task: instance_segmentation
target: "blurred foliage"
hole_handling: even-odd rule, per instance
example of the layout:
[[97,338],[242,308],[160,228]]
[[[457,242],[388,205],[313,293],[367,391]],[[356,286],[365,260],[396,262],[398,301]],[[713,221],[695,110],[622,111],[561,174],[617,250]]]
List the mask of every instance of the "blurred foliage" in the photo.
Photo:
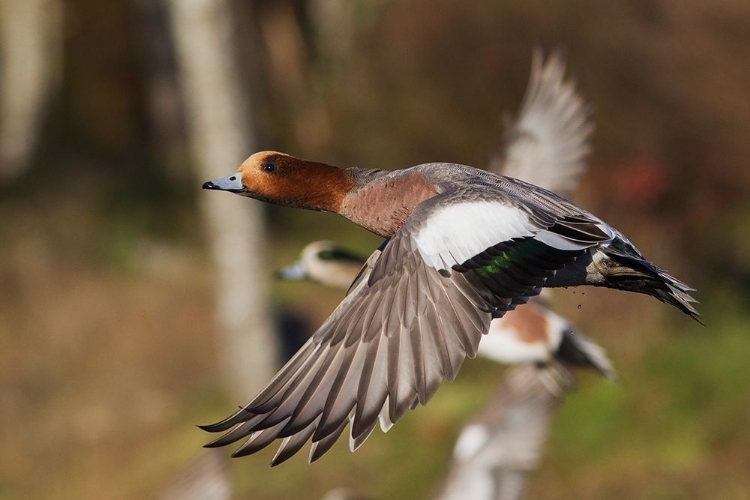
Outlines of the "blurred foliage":
[[[750,25],[746,2],[740,0],[604,2],[365,0],[347,3],[339,18],[319,14],[320,1],[237,3],[238,49],[260,103],[253,116],[261,131],[262,146],[341,165],[394,169],[434,160],[483,165],[502,142],[501,114],[516,111],[527,79],[532,46],[566,46],[571,70],[593,106],[597,126],[594,155],[576,200],[627,233],[649,257],[695,287],[708,328],[700,328],[652,299],[604,291],[560,292],[558,308],[607,347],[625,381],[617,386],[587,376],[556,418],[546,461],[532,480],[531,498],[750,498],[750,436],[750,372],[747,304],[750,297],[750,177],[746,164],[750,154]],[[66,2],[65,70],[62,90],[47,123],[33,168],[13,186],[0,186],[0,442],[0,498],[142,498],[165,486],[208,437],[191,425],[219,418],[237,402],[220,397],[214,356],[210,269],[195,208],[202,196],[187,164],[178,174],[163,163],[159,144],[151,141],[138,20],[127,0]],[[348,486],[380,498],[427,498],[442,475],[458,427],[477,410],[501,377],[502,369],[482,361],[470,361],[455,384],[443,386],[429,408],[411,413],[384,438],[378,432],[353,456],[342,443],[312,467],[298,457],[278,469],[266,469],[271,453],[232,462],[240,498],[315,498],[331,487]],[[274,265],[286,264],[310,239],[336,239],[366,254],[379,240],[336,216],[268,207]],[[341,296],[308,284],[277,284],[273,290],[278,305],[308,317],[311,328],[325,318]]]

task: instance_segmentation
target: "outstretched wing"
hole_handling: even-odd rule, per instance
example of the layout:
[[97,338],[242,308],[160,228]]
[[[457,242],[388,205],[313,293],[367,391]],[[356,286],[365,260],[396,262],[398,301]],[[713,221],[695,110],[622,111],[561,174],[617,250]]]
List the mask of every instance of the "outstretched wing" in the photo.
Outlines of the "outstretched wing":
[[565,61],[560,51],[554,51],[543,64],[541,51],[534,50],[530,80],[516,121],[506,133],[504,148],[490,163],[491,171],[526,181],[557,193],[567,198],[577,186],[580,177],[585,170],[585,159],[591,149],[589,141],[593,128],[588,107],[582,97],[577,93],[575,83],[572,79],[565,80]]
[[222,446],[250,436],[233,456],[252,454],[278,439],[283,440],[271,465],[282,463],[312,439],[311,462],[327,452],[351,421],[350,446],[354,450],[366,440],[379,420],[385,431],[418,402],[426,405],[443,379],[453,380],[466,356],[474,357],[482,334],[487,333],[492,316],[499,316],[535,295],[548,277],[608,235],[600,233],[593,236],[575,228],[579,222],[523,211],[500,200],[465,203],[460,193],[444,193],[420,204],[402,228],[370,257],[344,300],[314,335],[252,402],[226,420],[203,428],[213,432],[230,431],[207,446]]

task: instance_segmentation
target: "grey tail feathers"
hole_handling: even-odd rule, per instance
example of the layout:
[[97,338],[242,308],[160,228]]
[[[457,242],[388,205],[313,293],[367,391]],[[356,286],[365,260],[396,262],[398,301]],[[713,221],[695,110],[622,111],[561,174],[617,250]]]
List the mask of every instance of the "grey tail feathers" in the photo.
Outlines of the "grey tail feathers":
[[703,325],[699,312],[691,305],[698,302],[688,293],[696,290],[676,279],[644,258],[633,245],[625,239],[615,238],[610,245],[600,247],[598,254],[593,263],[597,270],[605,279],[604,285],[608,287],[651,295],[661,301],[676,307]]
[[617,380],[618,376],[606,354],[605,350],[593,341],[584,335],[572,329],[568,329],[563,332],[562,340],[554,356],[562,363],[569,366],[590,366],[599,371],[602,375],[611,380]]

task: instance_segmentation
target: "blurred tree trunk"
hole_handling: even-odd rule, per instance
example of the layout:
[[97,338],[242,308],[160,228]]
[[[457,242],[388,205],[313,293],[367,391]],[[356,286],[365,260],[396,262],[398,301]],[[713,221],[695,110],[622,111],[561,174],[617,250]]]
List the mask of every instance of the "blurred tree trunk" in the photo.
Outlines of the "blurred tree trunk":
[[357,27],[355,21],[356,12],[368,9],[368,2],[344,2],[337,0],[310,0],[309,5],[310,16],[315,35],[315,45],[318,56],[326,65],[328,70],[334,72],[347,67],[354,53],[355,33]]
[[8,181],[18,176],[28,167],[33,150],[37,143],[44,112],[52,91],[60,80],[62,44],[62,3],[58,0],[0,0],[0,182]]
[[[268,278],[261,204],[226,193],[207,192],[200,195],[204,217],[216,263],[218,320],[224,337],[219,352],[226,382],[234,397],[245,399],[260,390],[275,372],[277,351],[269,315]],[[255,148],[249,113],[249,92],[240,85],[240,76],[236,67],[229,2],[225,0],[170,0],[172,25],[181,75],[181,84],[187,112],[191,147],[202,181],[225,176],[234,171]]]
[[152,148],[165,167],[168,175],[173,179],[182,178],[187,148],[184,127],[184,116],[177,78],[177,70],[167,0],[130,0],[136,19],[137,41],[140,51],[139,61],[146,77],[146,90],[149,118],[149,124],[152,129],[149,135]]

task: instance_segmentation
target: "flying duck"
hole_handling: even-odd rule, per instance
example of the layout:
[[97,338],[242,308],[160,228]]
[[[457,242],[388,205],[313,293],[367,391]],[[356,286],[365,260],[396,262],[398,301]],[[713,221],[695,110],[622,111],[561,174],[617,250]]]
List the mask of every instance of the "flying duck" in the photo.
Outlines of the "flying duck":
[[[282,441],[271,465],[282,463],[312,439],[311,462],[329,450],[351,421],[350,446],[353,451],[365,441],[379,421],[385,431],[410,408],[429,401],[442,379],[453,380],[465,356],[475,357],[481,337],[488,332],[492,321],[541,292],[541,288],[593,285],[647,294],[674,306],[700,322],[689,287],[648,261],[625,236],[597,217],[552,192],[520,180],[453,163],[428,163],[397,171],[342,168],[266,150],[248,157],[235,174],[203,184],[204,189],[222,190],[284,206],[337,213],[386,239],[381,246],[370,256],[341,304],[259,395],[239,411],[219,423],[202,427],[209,432],[228,432],[207,446],[222,446],[250,436],[233,456],[250,455],[278,439]],[[523,148],[512,146],[533,140],[521,125],[506,150],[508,159],[524,157]],[[572,118],[573,137],[587,136],[586,123]],[[560,141],[561,150],[573,159],[577,155]]]
[[205,429],[211,431],[232,430],[213,444],[227,444],[252,434],[249,441],[234,453],[239,456],[257,451],[279,437],[283,443],[275,462],[287,458],[312,437],[313,459],[329,448],[341,433],[351,417],[353,448],[365,440],[380,417],[386,429],[417,401],[426,404],[443,378],[453,380],[465,356],[475,356],[480,337],[489,331],[490,322],[540,292],[542,287],[593,285],[648,294],[699,320],[690,288],[646,260],[625,236],[597,217],[553,193],[528,183],[459,164],[430,163],[392,172],[354,168],[344,169],[275,152],[260,152],[247,159],[236,174],[205,183],[203,188],[227,191],[281,205],[337,213],[387,239],[371,256],[341,304],[255,400],[232,416]]

